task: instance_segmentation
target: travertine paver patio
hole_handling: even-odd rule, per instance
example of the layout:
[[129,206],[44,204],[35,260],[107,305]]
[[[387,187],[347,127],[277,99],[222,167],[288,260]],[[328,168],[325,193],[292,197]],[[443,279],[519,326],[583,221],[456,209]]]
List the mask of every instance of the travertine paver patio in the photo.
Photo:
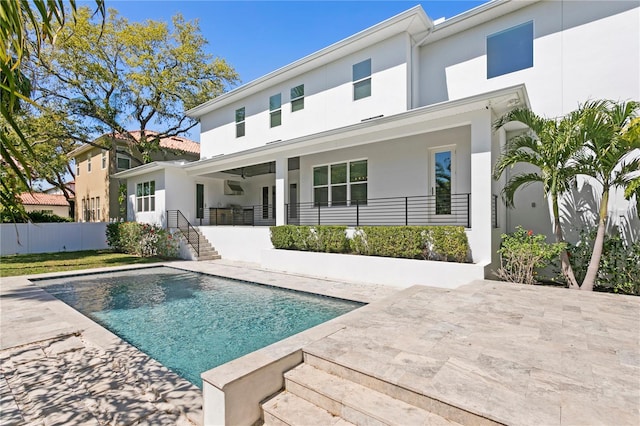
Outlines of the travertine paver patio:
[[345,328],[306,347],[304,351],[320,358],[386,381],[430,398],[503,424],[528,425],[640,425],[640,298],[636,297],[486,281],[478,281],[451,291],[415,286],[384,300],[367,306],[344,317]]
[[[640,298],[600,293],[584,293],[560,289],[478,281],[454,290],[414,287],[404,290],[341,283],[262,271],[251,265],[228,262],[175,262],[172,266],[299,289],[323,290],[334,296],[369,300],[371,304],[337,319],[344,328],[305,347],[304,351],[388,381],[428,397],[505,424],[558,425],[611,424],[640,425]],[[0,305],[0,360],[3,369],[0,379],[0,400],[3,424],[22,424],[22,419],[38,424],[80,424],[84,421],[153,424],[197,421],[201,402],[199,391],[188,386],[180,389],[181,379],[23,278],[2,279]],[[168,381],[181,392],[172,394],[162,385]],[[64,408],[45,420],[52,406]]]

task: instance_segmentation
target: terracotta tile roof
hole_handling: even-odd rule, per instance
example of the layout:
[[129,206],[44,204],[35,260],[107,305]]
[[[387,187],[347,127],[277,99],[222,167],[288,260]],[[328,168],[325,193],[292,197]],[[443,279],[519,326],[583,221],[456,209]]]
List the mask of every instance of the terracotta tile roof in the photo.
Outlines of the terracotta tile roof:
[[[178,150],[190,153],[199,154],[200,152],[200,144],[184,137],[176,136],[162,138],[160,141],[160,146],[167,149]],[[139,140],[141,132],[140,130],[128,132],[137,140]],[[116,133],[115,138],[122,140],[126,140],[123,134]],[[157,135],[157,132],[147,130],[146,132],[147,136],[152,135]]]
[[39,193],[30,193],[26,192],[20,194],[19,197],[23,205],[37,205],[60,206],[70,206],[64,195],[55,194]]

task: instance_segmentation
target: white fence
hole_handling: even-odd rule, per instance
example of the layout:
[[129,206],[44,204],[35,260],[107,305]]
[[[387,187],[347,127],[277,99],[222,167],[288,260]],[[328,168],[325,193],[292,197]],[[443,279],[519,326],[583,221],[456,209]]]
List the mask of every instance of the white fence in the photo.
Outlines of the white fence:
[[106,249],[106,227],[107,223],[42,223],[0,224],[0,255],[56,252]]

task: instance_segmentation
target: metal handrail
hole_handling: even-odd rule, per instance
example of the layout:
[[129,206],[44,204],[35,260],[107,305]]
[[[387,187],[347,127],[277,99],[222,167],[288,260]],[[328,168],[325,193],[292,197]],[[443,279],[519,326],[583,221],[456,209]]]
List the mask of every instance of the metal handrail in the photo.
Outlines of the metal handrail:
[[[452,194],[446,199],[438,198],[434,195],[378,198],[332,205],[309,202],[305,203],[286,204],[286,224],[316,225],[333,224],[352,226],[381,225],[456,225],[471,228],[471,194],[466,194]],[[274,205],[260,205],[217,207],[209,208],[209,225],[223,225],[266,226],[275,225],[275,216]]]
[[198,257],[200,253],[200,234],[196,229],[181,212],[180,210],[167,210],[167,229],[179,229],[188,242],[195,251]]

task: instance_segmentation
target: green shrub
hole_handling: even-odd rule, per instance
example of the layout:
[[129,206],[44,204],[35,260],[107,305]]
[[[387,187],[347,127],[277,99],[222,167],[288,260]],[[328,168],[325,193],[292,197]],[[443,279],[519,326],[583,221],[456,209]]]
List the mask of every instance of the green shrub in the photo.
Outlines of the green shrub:
[[121,222],[119,223],[112,223],[107,225],[106,235],[108,245],[116,251],[136,255],[143,257],[159,256],[164,257],[176,257],[178,252],[178,243],[171,233],[159,226],[142,223],[132,222]]
[[271,234],[271,242],[275,248],[281,249],[307,251],[340,253],[347,252],[349,247],[349,243],[346,234],[346,226],[316,226],[312,227],[308,226],[282,225],[284,226],[275,226],[270,228]]
[[463,262],[468,260],[469,246],[464,227],[448,226],[375,226],[357,228],[352,239],[351,246],[354,253],[367,255],[400,258]]
[[[73,222],[73,219],[66,217],[62,217],[54,214],[41,211],[34,211],[26,213],[28,220],[33,223],[54,223]],[[18,214],[11,215],[9,211],[3,209],[0,213],[0,222],[5,223],[25,223],[27,220]]]
[[566,248],[566,243],[546,243],[546,236],[540,234],[536,235],[531,231],[526,231],[519,225],[513,234],[503,234],[501,248],[497,251],[500,255],[500,268],[496,274],[503,280],[517,283],[530,284],[536,283],[537,270],[549,266],[551,260],[558,256]]
[[[618,234],[604,237],[603,251],[595,284],[599,288],[625,294],[640,295],[640,241],[633,243],[628,243]],[[581,231],[578,243],[569,247],[569,258],[578,283],[582,282],[585,276],[591,256],[596,230],[595,229],[588,231]]]

